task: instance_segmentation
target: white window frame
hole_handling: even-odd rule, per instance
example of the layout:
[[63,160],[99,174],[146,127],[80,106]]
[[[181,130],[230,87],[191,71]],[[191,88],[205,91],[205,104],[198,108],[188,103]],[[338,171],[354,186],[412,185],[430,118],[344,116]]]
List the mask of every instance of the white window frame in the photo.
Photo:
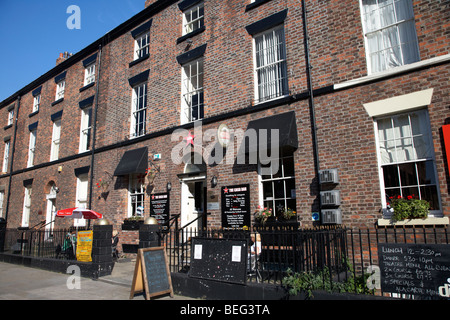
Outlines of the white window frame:
[[[281,211],[286,208],[296,211],[296,196],[295,173],[295,162],[293,153],[289,153],[285,155],[280,154],[278,158],[279,162],[278,166],[274,166],[279,169],[278,171],[269,175],[262,175],[261,170],[261,164],[259,161],[258,166],[259,194],[259,202],[261,207],[266,208],[264,207],[272,208],[272,211],[275,217],[283,212]],[[272,189],[272,197],[264,197],[264,183],[271,183]],[[283,197],[276,197],[276,188],[275,184],[282,182],[283,188]],[[287,174],[285,163],[288,158],[292,158],[292,175]],[[281,203],[279,202],[284,201],[283,208],[277,208],[276,202]],[[288,185],[288,181],[292,182],[293,189],[287,189]],[[288,200],[294,203],[294,207],[292,209],[288,204]],[[269,168],[265,169],[269,171]]]
[[[420,55],[415,25],[414,14],[411,0],[391,0],[391,2],[386,2],[383,7],[379,6],[378,0],[375,4],[377,8],[371,11],[370,20],[365,17],[370,15],[365,12],[364,0],[360,0],[360,7],[364,38],[365,42],[367,66],[369,74],[386,71],[401,66],[420,61]],[[382,21],[388,19],[387,17],[383,19],[381,15],[382,11],[388,9],[388,5],[392,7],[392,11],[389,12],[392,16],[393,21]],[[394,4],[405,2],[407,12],[402,13]],[[371,50],[371,46],[377,44],[379,51]],[[399,52],[397,56],[388,53],[395,50]],[[378,67],[374,67],[374,59],[378,59]],[[405,61],[406,57],[405,52],[408,52],[409,57],[409,61]],[[379,24],[371,30],[369,24],[374,25]],[[378,40],[370,42],[369,37]],[[406,43],[407,35],[408,34],[410,42]]]
[[[285,97],[289,95],[287,64],[286,43],[285,37],[284,24],[282,24],[273,28],[257,34],[253,38],[254,77],[255,99],[255,103],[260,103]],[[258,48],[258,42],[261,38],[261,48]],[[271,50],[275,46],[279,46],[277,50]],[[275,40],[280,40],[280,43],[275,43]],[[266,53],[261,55],[261,52]]]
[[14,108],[12,108],[12,109],[8,111],[8,118],[7,125],[12,125],[14,120]]
[[3,162],[2,171],[6,173],[7,172],[8,172],[9,153],[10,145],[10,140],[6,141],[5,140],[4,153]]
[[5,190],[0,190],[0,218],[4,218],[3,213],[4,204]]
[[88,85],[95,82],[96,76],[95,72],[96,68],[95,62],[85,67],[84,86]]
[[[382,116],[374,118],[374,125],[376,142],[378,165],[382,205],[384,218],[390,218],[392,214],[387,205],[389,199],[386,190],[391,188],[386,188],[384,178],[383,167],[400,165],[405,164],[414,164],[415,170],[415,178],[417,184],[405,186],[402,185],[402,179],[399,171],[399,187],[401,196],[407,196],[407,194],[403,194],[402,188],[417,188],[418,192],[417,197],[422,198],[420,191],[421,187],[432,186],[436,186],[436,196],[439,210],[429,210],[429,216],[434,217],[442,217],[442,207],[439,183],[437,172],[436,163],[432,138],[429,125],[430,123],[428,111],[425,109],[407,111],[400,113]],[[426,156],[415,159],[411,159],[398,161],[392,161],[388,163],[383,163],[381,152],[381,143],[378,130],[378,123],[382,120],[391,119],[391,123],[396,118],[407,116],[411,124],[411,115],[418,115],[424,119],[420,120],[427,125],[425,129],[419,133],[412,133],[418,128],[408,130],[412,132],[409,136],[396,137],[395,135],[393,139],[386,140],[386,142],[393,141],[389,144],[394,146],[395,154],[398,154],[397,147],[398,141],[411,140],[411,142],[406,142],[402,144],[409,145],[410,143],[414,151],[414,139],[420,138],[424,141],[424,145],[429,148]],[[417,164],[425,162],[431,162],[433,166],[432,171],[434,175],[435,183],[428,184],[420,182],[417,171]],[[400,151],[407,150],[399,148]]]
[[53,123],[52,141],[51,146],[51,150],[50,161],[54,161],[59,159],[60,144],[61,130],[61,119],[56,119]]
[[31,184],[30,186],[26,186],[24,189],[24,198],[23,211],[22,218],[21,227],[29,227],[29,223],[31,210],[31,201],[32,189]]
[[57,101],[64,98],[65,88],[65,80],[62,80],[56,84],[56,90],[55,101]]
[[[89,186],[88,174],[82,174],[78,176],[77,177],[76,202],[75,205],[76,208],[82,208],[87,209],[88,205],[88,184]],[[82,218],[78,219],[74,219],[74,226],[81,227],[85,226],[86,224],[86,219]]]
[[41,98],[41,95],[39,94],[35,96],[34,95],[33,103],[33,107],[32,112],[36,112],[39,111],[40,102]]
[[[204,117],[204,60],[203,57],[182,65],[182,79],[181,116],[181,122],[182,124],[200,120]],[[195,96],[198,102],[196,106],[193,105],[194,98]],[[194,112],[195,108],[197,111],[195,116]]]
[[192,32],[204,26],[204,3],[202,2],[200,3],[195,5],[183,11],[182,16],[183,25],[182,26],[182,34],[183,36]]
[[150,32],[148,31],[136,37],[134,43],[135,43],[134,48],[134,60],[137,60],[146,56],[149,55],[150,36]]
[[82,110],[81,111],[80,137],[79,152],[81,153],[90,150],[91,137],[92,125],[92,107],[89,107]]
[[147,105],[148,101],[147,92],[147,84],[148,83],[144,82],[132,88],[132,94],[131,120],[130,137],[134,138],[142,136],[146,134],[147,126],[146,120],[147,116]]
[[[145,210],[145,177],[141,174],[130,174],[129,177],[128,200],[128,217],[133,217],[137,215],[136,210],[138,206],[142,206]],[[144,216],[144,211],[143,214]]]
[[37,129],[35,129],[31,131],[30,132],[29,147],[28,154],[28,158],[27,167],[32,167],[34,164],[34,160],[36,147]]

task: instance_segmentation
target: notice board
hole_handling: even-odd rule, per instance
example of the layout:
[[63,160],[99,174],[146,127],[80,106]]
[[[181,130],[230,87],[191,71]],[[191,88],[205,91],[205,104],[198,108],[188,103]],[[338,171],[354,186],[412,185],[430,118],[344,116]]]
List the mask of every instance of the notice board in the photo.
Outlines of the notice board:
[[168,224],[170,216],[170,200],[169,193],[159,193],[157,194],[152,194],[150,197],[150,216],[155,218],[161,226],[165,226]]
[[222,213],[222,228],[242,228],[245,226],[250,227],[250,187],[248,183],[244,185],[239,185],[226,187],[222,187],[221,197]]
[[439,297],[440,292],[448,291],[448,279],[450,279],[450,245],[446,244],[392,244],[378,243],[379,263],[381,275],[381,287],[384,292],[407,294],[432,297]]
[[155,247],[151,248],[139,249],[137,257],[130,296],[131,300],[136,293],[145,292],[146,299],[148,300],[152,297],[168,293],[173,297],[173,291],[169,267],[164,247]]
[[191,277],[218,281],[232,283],[245,284],[246,282],[248,248],[246,240],[240,240],[193,238],[192,241],[191,264],[189,275]]

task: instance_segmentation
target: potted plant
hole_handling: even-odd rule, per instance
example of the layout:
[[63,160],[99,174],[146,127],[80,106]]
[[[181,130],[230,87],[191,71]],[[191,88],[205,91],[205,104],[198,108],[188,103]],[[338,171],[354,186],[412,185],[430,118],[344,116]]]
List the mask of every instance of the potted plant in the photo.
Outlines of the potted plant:
[[149,183],[149,185],[152,185],[154,180],[155,179],[157,175],[160,171],[159,167],[149,167],[151,168],[147,168],[145,173],[147,177],[147,179]]
[[272,209],[270,208],[264,207],[263,209],[259,204],[255,213],[255,221],[263,225],[267,222],[267,220],[273,216]]
[[122,230],[139,230],[140,226],[144,221],[144,218],[141,216],[134,216],[124,219],[124,221],[122,225]]
[[278,220],[282,222],[285,221],[289,221],[296,220],[296,211],[293,210],[289,208],[285,208],[281,211],[281,215],[279,217],[278,215]]
[[401,196],[394,197],[390,197],[388,205],[393,213],[392,218],[395,221],[401,221],[407,219],[422,219],[427,218],[430,205],[428,201],[419,199],[414,195],[410,195],[405,198]]

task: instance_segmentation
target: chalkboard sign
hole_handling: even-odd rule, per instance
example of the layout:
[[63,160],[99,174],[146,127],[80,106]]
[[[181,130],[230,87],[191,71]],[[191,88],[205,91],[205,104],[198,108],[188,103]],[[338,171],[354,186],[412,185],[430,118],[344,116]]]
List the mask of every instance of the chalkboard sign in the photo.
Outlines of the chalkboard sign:
[[246,279],[248,252],[247,240],[208,239],[200,238],[193,238],[192,242],[191,263],[189,274],[190,277],[205,279],[231,283],[246,284]]
[[444,244],[389,244],[381,243],[378,245],[379,257],[379,263],[381,275],[381,287],[384,292],[407,294],[432,297],[450,297],[449,287],[450,275],[450,245]]
[[222,209],[222,228],[242,228],[245,226],[250,227],[250,188],[249,183],[245,185],[241,185],[225,187],[222,187],[221,199]]
[[173,297],[173,293],[170,272],[164,247],[155,247],[149,248],[139,249],[137,257],[130,296],[131,300],[136,293],[145,292],[146,298],[148,300],[152,297],[168,293]]
[[150,197],[150,216],[155,218],[161,226],[167,226],[170,216],[170,204],[169,193],[160,193],[156,194],[152,194]]

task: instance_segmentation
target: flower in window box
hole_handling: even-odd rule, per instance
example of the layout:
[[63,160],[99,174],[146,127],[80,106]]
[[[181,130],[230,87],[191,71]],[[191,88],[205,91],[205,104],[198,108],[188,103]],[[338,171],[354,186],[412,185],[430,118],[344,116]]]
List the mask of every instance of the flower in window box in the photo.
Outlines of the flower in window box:
[[390,207],[393,212],[392,219],[395,221],[399,221],[407,219],[414,219],[427,218],[430,205],[428,201],[419,199],[414,195],[409,195],[405,198],[401,196],[389,197],[390,202],[388,203],[388,207]]
[[284,210],[282,212],[282,218],[285,220],[290,220],[296,217],[296,211],[293,210],[289,208],[284,208]]
[[273,213],[271,208],[264,207],[263,209],[261,206],[258,206],[256,211],[255,214],[255,220],[263,224],[265,224],[270,217],[272,217]]

